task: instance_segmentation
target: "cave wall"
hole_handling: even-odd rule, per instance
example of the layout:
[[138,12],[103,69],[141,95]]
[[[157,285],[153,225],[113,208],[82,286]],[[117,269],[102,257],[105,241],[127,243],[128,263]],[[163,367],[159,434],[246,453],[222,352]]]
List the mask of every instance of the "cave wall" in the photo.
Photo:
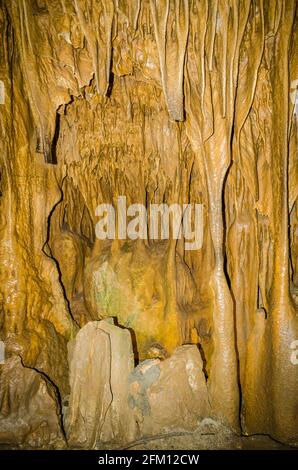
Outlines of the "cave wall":
[[[0,0],[1,159],[1,222],[0,229],[1,283],[1,334],[11,366],[0,366],[0,416],[5,425],[0,431],[0,440],[27,443],[29,431],[20,430],[11,436],[7,422],[16,411],[9,377],[22,388],[23,375],[13,371],[33,372],[51,388],[48,399],[55,400],[57,417],[49,419],[49,427],[57,426],[57,445],[61,445],[63,404],[70,392],[67,347],[86,323],[112,317],[132,332],[135,359],[169,358],[177,346],[197,343],[201,354],[210,405],[208,415],[245,434],[264,433],[287,443],[298,443],[298,367],[292,359],[292,343],[298,339],[297,310],[298,286],[298,179],[296,87],[298,78],[297,2],[293,0],[132,0],[51,0]],[[122,194],[130,203],[203,203],[204,242],[201,250],[185,251],[185,240],[98,240],[95,235],[96,207],[102,202],[115,204]]]

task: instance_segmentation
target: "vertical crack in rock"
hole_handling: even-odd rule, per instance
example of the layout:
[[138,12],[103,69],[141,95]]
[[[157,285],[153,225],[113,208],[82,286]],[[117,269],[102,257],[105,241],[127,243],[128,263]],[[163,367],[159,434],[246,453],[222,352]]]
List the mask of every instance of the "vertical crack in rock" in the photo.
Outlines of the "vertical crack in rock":
[[62,400],[59,388],[58,387],[49,376],[35,367],[31,367],[26,365],[23,360],[21,356],[19,356],[23,367],[33,370],[42,376],[46,382],[50,384],[51,387],[53,387],[55,394],[57,402],[59,415],[59,424],[64,438],[67,443],[67,439],[64,427],[63,418],[63,413]]
[[62,274],[58,260],[54,257],[51,250],[49,245],[51,225],[51,219],[53,214],[56,209],[61,203],[63,200],[64,195],[63,194],[63,183],[67,176],[66,174],[61,182],[60,191],[60,199],[55,203],[50,212],[47,219],[47,237],[42,248],[42,252],[49,258],[53,261],[56,267],[58,274],[59,283],[61,287],[62,291],[67,307],[68,312],[73,322],[79,327],[71,312],[70,303],[66,293],[66,290],[62,280]]
[[1,441],[7,444],[22,446],[24,440],[30,447],[49,448],[61,448],[65,447],[65,435],[61,415],[61,407],[59,390],[46,374],[42,373],[34,368],[25,366],[20,356],[16,355],[8,359],[2,367],[1,374],[1,385],[0,394],[1,402],[0,425],[0,435]]

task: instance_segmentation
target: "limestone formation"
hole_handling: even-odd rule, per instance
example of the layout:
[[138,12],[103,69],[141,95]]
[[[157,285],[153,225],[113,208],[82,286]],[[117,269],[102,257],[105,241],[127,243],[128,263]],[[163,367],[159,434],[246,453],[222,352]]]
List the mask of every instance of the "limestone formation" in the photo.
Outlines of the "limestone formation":
[[194,431],[212,416],[202,358],[196,345],[179,346],[167,360],[147,359],[134,368],[134,361],[132,339],[129,330],[117,327],[111,319],[87,323],[79,332],[69,346],[70,386],[71,391],[68,404],[64,409],[65,427],[69,445],[76,448],[99,448],[104,445],[128,444],[144,436],[156,435],[177,431]]
[[[66,445],[87,448],[112,444],[120,446],[160,429],[179,428],[183,413],[185,429],[191,430],[208,418],[233,433],[264,434],[289,445],[298,445],[298,367],[296,359],[298,332],[298,92],[298,0],[0,0],[0,339],[5,347],[5,357],[0,366],[1,426],[0,443],[38,447]],[[104,203],[115,207],[120,196],[125,196],[129,205],[203,204],[203,243],[200,249],[186,250],[186,234],[180,230],[181,238],[129,238],[126,233],[103,240],[96,237],[97,207]],[[132,409],[126,399],[129,377],[135,376],[141,395]],[[198,393],[189,384],[188,355],[193,364]],[[149,405],[155,420],[139,411]],[[177,414],[170,416],[169,403],[173,400]],[[117,233],[122,220],[115,219]],[[32,405],[27,405],[27,397],[32,397]],[[116,323],[105,323],[112,316]],[[123,421],[131,423],[124,430]]]
[[82,328],[69,348],[70,386],[71,390],[68,407],[65,411],[65,423],[68,441],[71,446],[84,448],[94,448],[101,443],[117,441],[118,443],[135,440],[135,426],[133,417],[128,409],[128,377],[134,366],[132,343],[129,331],[115,326],[112,322],[102,321],[100,322],[89,322]]
[[44,448],[63,448],[66,444],[61,421],[61,413],[59,401],[59,395],[56,389],[46,377],[36,370],[25,367],[22,363],[20,357],[14,356],[7,360],[4,366],[1,367],[0,414],[0,443],[15,446],[26,446]]
[[194,345],[186,345],[177,348],[171,357],[163,361],[156,359],[146,360],[133,370],[130,376],[130,387],[129,404],[135,415],[141,435],[147,436],[164,434],[176,431],[193,431],[198,428],[203,419],[211,415],[207,386],[203,370],[203,363],[198,348]]

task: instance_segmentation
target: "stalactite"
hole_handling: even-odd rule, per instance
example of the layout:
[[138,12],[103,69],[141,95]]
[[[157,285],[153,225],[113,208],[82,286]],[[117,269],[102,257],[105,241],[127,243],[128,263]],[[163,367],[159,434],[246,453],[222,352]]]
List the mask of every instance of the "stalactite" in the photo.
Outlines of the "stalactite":
[[114,5],[113,0],[102,1],[98,2],[87,2],[80,0],[75,0],[75,7],[83,33],[85,35],[92,59],[95,72],[96,83],[98,92],[104,96],[107,92],[109,85],[111,54],[112,27],[114,12]]
[[[130,440],[174,429],[192,431],[207,420],[226,432],[263,433],[288,444],[297,445],[297,365],[292,357],[297,338],[298,263],[298,178],[297,155],[298,12],[296,0],[74,0],[0,0],[0,94],[0,166],[1,182],[0,255],[3,271],[0,275],[1,340],[6,343],[10,361],[3,368],[5,383],[0,395],[10,396],[9,376],[19,390],[23,388],[14,374],[24,379],[24,395],[48,376],[50,390],[58,390],[61,396],[52,400],[52,410],[61,409],[66,426],[50,417],[47,424],[58,448],[64,430],[70,443],[96,447],[109,438],[114,446],[118,441],[127,444],[121,421],[129,408]],[[115,239],[99,240],[96,236],[97,208],[102,202],[116,207],[120,196],[129,204],[141,203],[149,213],[150,204],[203,204],[203,247],[188,252],[185,232],[180,239],[152,239],[147,225],[147,239],[130,240],[126,233]],[[35,440],[34,421],[25,437],[22,425],[5,434],[12,413],[20,413],[5,399],[0,404],[0,431],[12,445]],[[108,364],[102,378],[109,393],[87,394],[81,407],[80,373],[98,385],[98,365],[89,346],[88,337]],[[92,366],[90,371],[74,363],[80,340]],[[115,381],[113,354],[129,363],[126,375]],[[182,420],[177,397],[195,410]],[[128,401],[120,412],[115,398],[117,393]],[[49,444],[47,436],[40,439],[42,448]],[[177,382],[173,383],[172,369],[177,369]],[[96,341],[97,334],[105,338],[101,346]],[[125,354],[119,354],[118,346],[125,344]],[[90,409],[99,413],[98,422]],[[116,232],[120,223],[116,215]]]
[[189,26],[189,0],[175,0],[173,3],[168,0],[164,2],[156,2],[156,0],[151,0],[150,2],[159,57],[161,80],[163,87],[170,116],[174,120],[181,121],[184,119],[183,104],[183,76],[185,55]]

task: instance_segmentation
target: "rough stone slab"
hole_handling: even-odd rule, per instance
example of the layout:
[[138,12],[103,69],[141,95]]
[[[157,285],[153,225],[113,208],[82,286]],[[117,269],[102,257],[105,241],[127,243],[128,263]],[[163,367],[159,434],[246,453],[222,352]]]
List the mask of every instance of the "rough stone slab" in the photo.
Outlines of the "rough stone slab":
[[93,448],[100,446],[100,443],[112,441],[123,442],[134,438],[134,426],[131,420],[132,416],[128,406],[128,377],[134,366],[134,361],[130,334],[128,330],[117,327],[111,322],[105,320],[87,323],[79,332],[70,347],[69,359],[70,369],[70,385],[71,391],[69,405],[65,422],[69,444],[76,447]]
[[113,399],[106,416],[105,423],[102,429],[101,438],[104,441],[117,440],[117,442],[129,442],[135,438],[136,430],[135,421],[128,404],[128,392],[129,376],[134,367],[134,359],[131,336],[129,330],[115,326],[104,320],[99,322],[100,328],[108,334],[110,338],[111,354],[111,373],[110,380]]

